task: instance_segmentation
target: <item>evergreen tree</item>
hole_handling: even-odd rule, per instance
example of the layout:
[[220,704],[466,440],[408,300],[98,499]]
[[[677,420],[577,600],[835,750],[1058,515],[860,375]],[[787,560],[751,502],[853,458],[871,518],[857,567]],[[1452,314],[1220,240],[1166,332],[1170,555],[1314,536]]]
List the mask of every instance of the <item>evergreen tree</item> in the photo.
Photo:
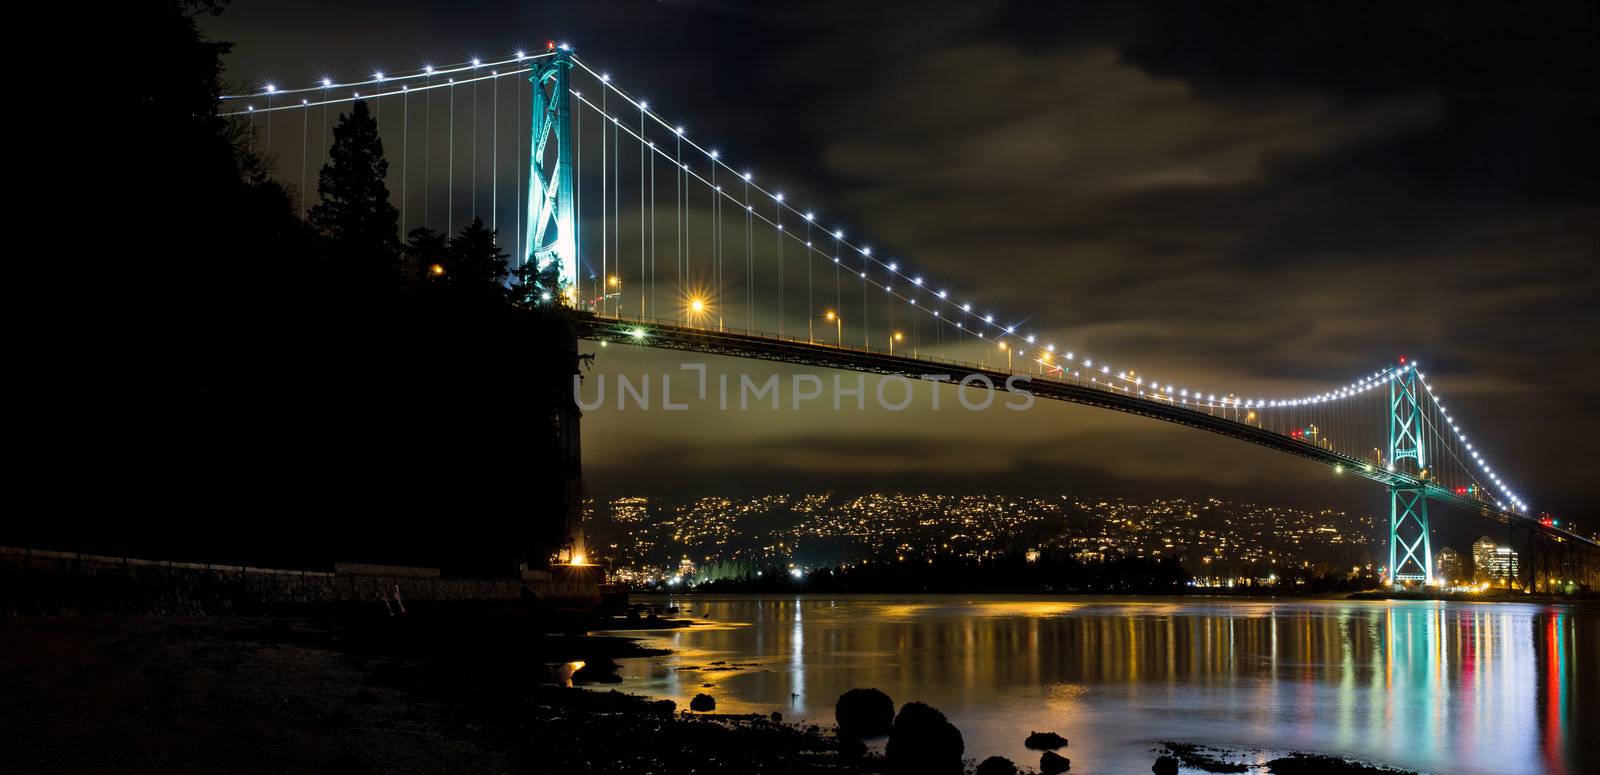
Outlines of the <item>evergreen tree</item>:
[[472,221],[449,239],[447,282],[457,291],[466,296],[499,301],[505,298],[505,282],[509,273],[507,262],[509,256],[500,250],[496,240],[497,231],[485,228],[480,218],[474,217]]
[[567,292],[567,284],[561,279],[559,262],[550,261],[542,268],[538,268],[531,261],[517,268],[514,272],[516,280],[508,292],[513,302],[527,306],[549,306],[553,304],[559,304]]
[[[321,201],[311,210],[310,221],[329,243],[333,259],[361,273],[393,267],[399,254],[398,211],[390,202],[385,180],[388,167],[377,125],[365,101],[357,100],[349,114],[342,113],[334,130],[334,142],[329,152],[329,160],[319,172],[318,187]],[[381,278],[367,277],[368,282],[376,282]]]

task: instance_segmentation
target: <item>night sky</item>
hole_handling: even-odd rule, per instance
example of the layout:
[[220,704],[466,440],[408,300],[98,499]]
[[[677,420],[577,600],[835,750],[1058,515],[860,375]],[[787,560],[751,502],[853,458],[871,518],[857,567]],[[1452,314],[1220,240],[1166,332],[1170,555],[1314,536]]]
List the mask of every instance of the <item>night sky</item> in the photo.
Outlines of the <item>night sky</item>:
[[[738,158],[759,161],[762,177],[850,219],[854,231],[1028,323],[1053,341],[1199,383],[1270,395],[1319,392],[1409,354],[1424,361],[1447,403],[1533,506],[1595,525],[1600,495],[1592,479],[1600,379],[1600,189],[1597,182],[1597,11],[1593,2],[1483,5],[1452,3],[863,3],[603,2],[570,3],[329,2],[238,0],[206,30],[236,44],[228,76],[246,86],[492,56],[558,39]],[[930,411],[924,399],[905,412],[591,412],[585,419],[585,477],[595,494],[711,494],[831,489],[1221,496],[1377,511],[1388,507],[1380,487],[1232,440],[1100,410],[1053,404],[1022,413]],[[599,352],[598,369],[607,373],[675,370],[682,355],[611,347]],[[764,374],[781,367],[712,361],[712,369]]]

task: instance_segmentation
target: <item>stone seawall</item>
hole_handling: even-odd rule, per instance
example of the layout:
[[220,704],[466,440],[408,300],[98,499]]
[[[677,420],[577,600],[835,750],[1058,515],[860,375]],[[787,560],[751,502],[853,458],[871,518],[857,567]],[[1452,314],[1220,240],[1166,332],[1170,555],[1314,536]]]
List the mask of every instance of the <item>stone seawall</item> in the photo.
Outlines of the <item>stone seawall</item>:
[[570,569],[558,574],[534,573],[525,579],[442,578],[437,569],[337,563],[333,572],[149,560],[7,547],[0,547],[0,612],[19,614],[115,609],[130,609],[169,613],[195,613],[241,611],[266,606],[317,603],[353,603],[392,604],[397,594],[400,601],[536,601],[558,605],[599,605],[603,575],[599,569]]

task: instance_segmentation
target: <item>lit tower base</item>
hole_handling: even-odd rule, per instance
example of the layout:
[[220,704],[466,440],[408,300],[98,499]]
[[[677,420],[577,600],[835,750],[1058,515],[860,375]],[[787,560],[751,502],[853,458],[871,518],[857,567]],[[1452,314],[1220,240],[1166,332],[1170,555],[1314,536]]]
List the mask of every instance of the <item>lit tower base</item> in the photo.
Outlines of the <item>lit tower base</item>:
[[[1419,582],[1426,585],[1433,584],[1432,556],[1425,484],[1402,485],[1390,484],[1391,514],[1389,536],[1389,575],[1391,584],[1398,586],[1407,582]],[[1390,381],[1388,464],[1390,470],[1398,472],[1400,461],[1409,459],[1415,462],[1416,477],[1420,480],[1426,474],[1423,416],[1418,397],[1416,363],[1406,365],[1403,357],[1400,374]]]

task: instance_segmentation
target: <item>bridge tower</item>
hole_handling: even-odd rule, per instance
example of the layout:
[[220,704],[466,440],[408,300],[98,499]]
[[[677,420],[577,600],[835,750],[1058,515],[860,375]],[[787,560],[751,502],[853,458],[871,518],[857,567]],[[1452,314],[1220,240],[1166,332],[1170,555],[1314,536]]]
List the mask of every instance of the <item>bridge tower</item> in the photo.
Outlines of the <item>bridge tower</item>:
[[[535,61],[529,73],[532,101],[525,254],[514,258],[513,272],[531,263],[540,272],[554,263],[557,267],[563,303],[577,307],[579,237],[575,207],[575,157],[569,79],[574,64],[569,46],[550,43],[550,56]],[[562,398],[556,417],[557,433],[567,464],[567,513],[563,515],[565,538],[557,559],[582,565],[584,553],[580,412],[573,395]],[[568,340],[574,374],[578,373],[577,339]]]
[[533,90],[526,230],[526,255],[517,257],[515,270],[531,262],[540,271],[552,262],[558,262],[562,289],[569,303],[575,302],[578,283],[578,239],[574,205],[574,169],[576,158],[573,152],[569,76],[573,63],[570,50],[565,46],[552,46],[552,56],[536,60],[528,78]]
[[[1425,485],[1407,486],[1390,484],[1391,514],[1389,540],[1389,572],[1392,585],[1414,580],[1430,585],[1433,581],[1431,545]],[[1415,364],[1405,365],[1402,358],[1401,371],[1390,382],[1388,453],[1387,464],[1391,471],[1401,472],[1400,462],[1408,459],[1414,462],[1414,470],[1409,472],[1421,480],[1426,472],[1424,416],[1418,394],[1418,380]]]

